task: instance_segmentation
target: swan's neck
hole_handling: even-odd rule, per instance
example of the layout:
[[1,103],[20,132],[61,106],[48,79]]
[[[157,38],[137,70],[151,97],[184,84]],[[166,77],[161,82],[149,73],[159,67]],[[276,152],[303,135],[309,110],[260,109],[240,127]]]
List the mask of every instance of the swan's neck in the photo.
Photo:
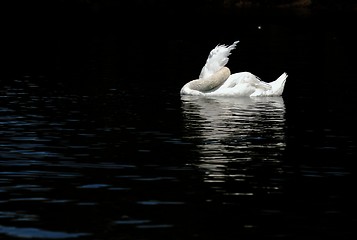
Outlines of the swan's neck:
[[231,73],[229,69],[230,68],[224,67],[212,75],[208,77],[207,78],[194,80],[188,83],[188,87],[193,90],[196,90],[202,92],[208,92],[213,90],[219,87],[220,86],[227,80]]

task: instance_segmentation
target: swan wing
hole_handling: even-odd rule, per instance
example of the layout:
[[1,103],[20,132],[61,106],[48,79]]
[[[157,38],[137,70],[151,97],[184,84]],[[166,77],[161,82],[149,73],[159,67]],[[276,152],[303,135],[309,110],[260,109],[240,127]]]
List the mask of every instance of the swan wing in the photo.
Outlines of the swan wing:
[[229,46],[225,45],[218,45],[213,49],[211,51],[206,61],[206,63],[202,69],[200,74],[199,77],[200,79],[209,77],[216,72],[226,65],[229,59],[228,56],[232,53],[230,53],[236,46],[239,41],[235,41],[232,45]]
[[233,87],[239,84],[248,84],[257,89],[262,89],[260,90],[264,91],[272,89],[272,86],[270,84],[263,81],[260,78],[253,74],[249,72],[238,72],[240,73],[235,73],[230,76],[226,82],[227,87]]

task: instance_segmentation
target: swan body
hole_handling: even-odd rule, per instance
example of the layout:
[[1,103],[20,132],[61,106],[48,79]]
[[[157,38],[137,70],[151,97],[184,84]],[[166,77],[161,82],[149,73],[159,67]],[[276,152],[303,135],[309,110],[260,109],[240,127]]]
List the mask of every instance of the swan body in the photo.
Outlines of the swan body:
[[181,89],[180,94],[183,95],[212,96],[230,96],[234,97],[245,96],[255,97],[262,96],[281,96],[284,90],[285,83],[288,75],[285,72],[274,81],[268,83],[261,80],[256,76],[249,72],[242,72],[231,74],[229,68],[225,66],[228,62],[229,58],[228,57],[239,41],[235,41],[232,45],[228,46],[224,45],[217,45],[210,53],[205,64],[202,69],[198,79],[186,83]]

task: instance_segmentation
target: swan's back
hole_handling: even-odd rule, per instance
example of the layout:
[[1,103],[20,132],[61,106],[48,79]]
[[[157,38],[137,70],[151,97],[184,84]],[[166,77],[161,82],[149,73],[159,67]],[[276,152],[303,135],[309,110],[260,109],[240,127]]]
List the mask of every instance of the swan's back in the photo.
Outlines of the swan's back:
[[205,64],[200,73],[199,78],[202,79],[209,77],[216,72],[226,65],[229,59],[228,56],[232,53],[230,53],[236,46],[239,41],[235,41],[232,45],[228,46],[224,45],[218,45],[212,50],[211,51]]

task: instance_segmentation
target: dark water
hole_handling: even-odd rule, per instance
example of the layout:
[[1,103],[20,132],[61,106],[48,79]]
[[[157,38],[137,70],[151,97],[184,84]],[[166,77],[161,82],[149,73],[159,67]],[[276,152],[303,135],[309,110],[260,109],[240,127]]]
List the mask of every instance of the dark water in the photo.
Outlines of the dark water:
[[[221,35],[205,39],[196,35],[191,38],[189,33],[153,36],[145,38],[124,37],[111,27],[93,31],[72,28],[67,31],[60,29],[60,34],[48,35],[37,29],[30,36],[17,33],[6,45],[9,62],[4,65],[0,93],[0,239],[244,239],[260,238],[293,239],[323,239],[330,236],[339,239],[354,239],[357,220],[355,202],[356,116],[354,101],[355,63],[355,39],[350,18],[342,18],[346,22],[335,22],[327,16],[309,17],[302,15],[299,23],[260,19],[243,22],[241,18]],[[254,99],[204,98],[179,97],[179,91],[182,85],[197,76],[210,50],[219,43],[231,44],[233,40],[241,40],[228,65],[232,71],[250,71],[269,82],[285,71],[289,74],[283,97]]]

